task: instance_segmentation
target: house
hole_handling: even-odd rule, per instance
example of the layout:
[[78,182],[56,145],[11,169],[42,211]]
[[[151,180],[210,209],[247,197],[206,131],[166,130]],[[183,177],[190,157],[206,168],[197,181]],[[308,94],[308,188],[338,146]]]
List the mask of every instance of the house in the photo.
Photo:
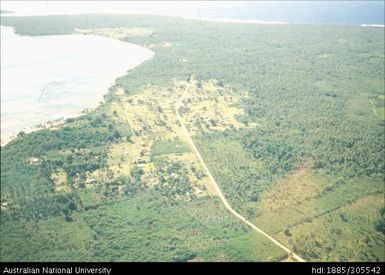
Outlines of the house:
[[38,158],[32,157],[29,159],[29,164],[34,165],[35,165],[39,164],[40,160]]
[[96,180],[93,178],[88,178],[85,180],[85,184],[91,184],[96,183]]

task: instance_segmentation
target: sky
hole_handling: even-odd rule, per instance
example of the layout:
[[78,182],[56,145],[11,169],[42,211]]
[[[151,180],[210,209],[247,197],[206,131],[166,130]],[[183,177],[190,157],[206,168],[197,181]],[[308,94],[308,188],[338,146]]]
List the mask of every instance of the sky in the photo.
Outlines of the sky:
[[[129,13],[150,14],[184,16],[196,16],[198,8],[213,8],[219,4],[218,2],[206,1],[121,1],[1,1],[1,9],[4,10],[16,11],[18,15],[35,15],[58,14],[72,14],[95,13]],[[231,8],[232,5],[240,4],[233,1],[229,1],[222,4]]]

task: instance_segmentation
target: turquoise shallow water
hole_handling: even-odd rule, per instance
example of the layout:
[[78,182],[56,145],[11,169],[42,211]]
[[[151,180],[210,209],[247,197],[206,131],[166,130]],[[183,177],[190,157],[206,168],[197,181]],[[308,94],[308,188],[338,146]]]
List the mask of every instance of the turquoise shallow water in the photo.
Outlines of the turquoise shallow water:
[[27,131],[38,124],[53,120],[75,116],[86,108],[96,107],[117,77],[125,74],[127,70],[136,66],[153,56],[153,52],[142,47],[113,39],[88,35],[61,35],[29,37],[16,35],[12,28],[1,26],[1,138],[5,139],[22,131]]

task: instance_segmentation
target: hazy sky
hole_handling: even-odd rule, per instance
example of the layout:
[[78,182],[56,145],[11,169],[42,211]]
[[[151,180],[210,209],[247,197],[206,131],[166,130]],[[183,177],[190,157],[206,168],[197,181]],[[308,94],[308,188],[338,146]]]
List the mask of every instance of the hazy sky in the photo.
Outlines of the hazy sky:
[[227,1],[223,3],[208,1],[123,1],[1,1],[1,9],[6,10],[15,11],[19,15],[35,15],[39,14],[43,15],[48,14],[71,14],[94,13],[133,13],[188,16],[196,16],[198,8],[206,8],[210,9],[223,5],[230,8],[234,5],[240,4],[233,1]]

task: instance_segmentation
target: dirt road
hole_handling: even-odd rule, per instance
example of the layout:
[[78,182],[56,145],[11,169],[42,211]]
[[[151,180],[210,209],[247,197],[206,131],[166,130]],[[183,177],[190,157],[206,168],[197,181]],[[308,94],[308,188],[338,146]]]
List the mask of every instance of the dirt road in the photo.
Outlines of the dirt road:
[[290,257],[299,262],[305,262],[305,260],[298,255],[294,253],[288,248],[268,234],[249,221],[244,217],[234,210],[228,202],[208,168],[205,163],[200,153],[194,143],[183,121],[183,120],[179,114],[178,110],[182,103],[182,101],[191,85],[189,83],[182,96],[175,106],[176,118],[180,122],[182,130],[184,134],[192,149],[197,156],[201,164],[205,170],[216,192],[220,198],[226,208],[235,216],[253,229],[267,238],[286,252],[287,252]]

